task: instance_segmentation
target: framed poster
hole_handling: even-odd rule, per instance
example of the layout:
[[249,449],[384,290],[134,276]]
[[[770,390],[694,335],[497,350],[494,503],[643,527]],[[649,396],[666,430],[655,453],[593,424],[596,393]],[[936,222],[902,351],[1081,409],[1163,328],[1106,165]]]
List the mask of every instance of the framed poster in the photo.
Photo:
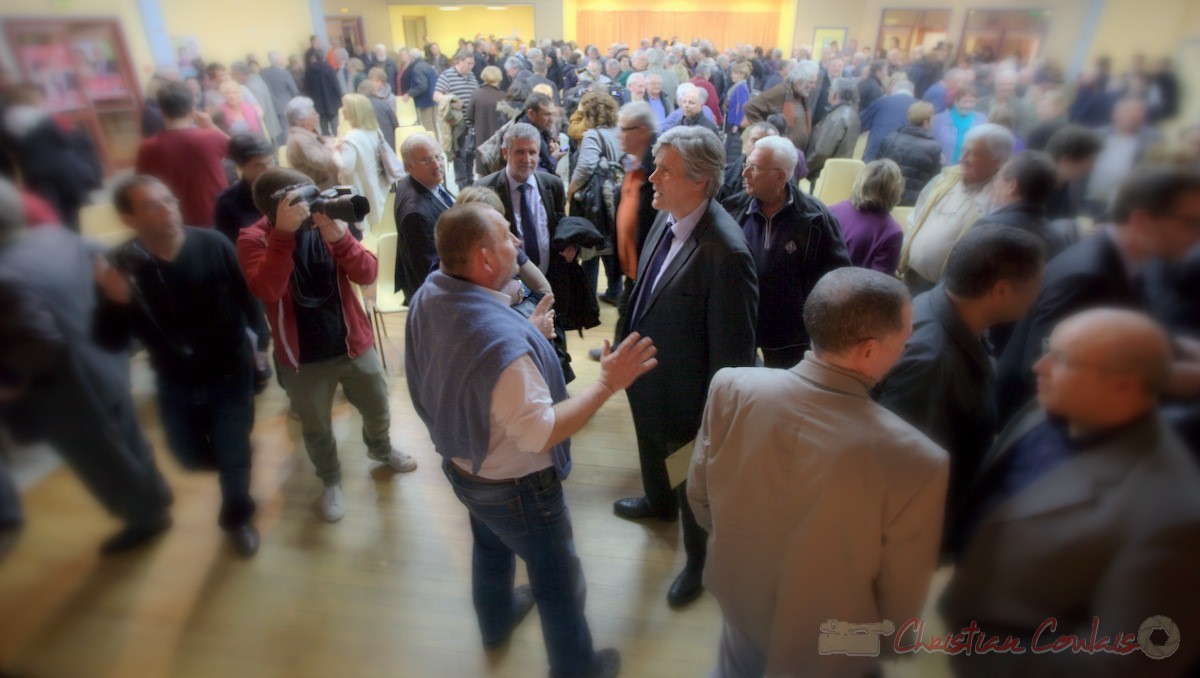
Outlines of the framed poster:
[[79,91],[77,79],[66,49],[62,44],[54,43],[45,44],[27,44],[20,47],[19,58],[27,73],[30,81],[41,91],[47,109],[53,112],[75,109],[84,105]]
[[845,27],[818,27],[814,29],[813,48],[813,58],[821,61],[828,50],[830,57],[840,53],[846,43],[848,31]]
[[70,44],[72,60],[75,66],[75,70],[81,79],[84,91],[90,99],[97,100],[119,99],[127,96],[125,80],[118,64],[113,46],[110,40],[103,38],[86,37],[74,39]]

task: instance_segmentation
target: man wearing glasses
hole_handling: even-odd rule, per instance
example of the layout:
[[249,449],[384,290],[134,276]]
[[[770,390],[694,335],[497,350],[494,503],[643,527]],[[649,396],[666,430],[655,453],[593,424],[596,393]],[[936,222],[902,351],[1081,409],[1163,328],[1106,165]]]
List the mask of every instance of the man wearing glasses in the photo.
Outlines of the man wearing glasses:
[[798,363],[810,345],[802,319],[802,313],[808,294],[819,279],[830,270],[851,265],[838,222],[821,203],[802,194],[791,180],[799,156],[794,146],[785,137],[760,138],[749,155],[742,174],[745,190],[726,200],[723,205],[741,226],[754,259],[759,281],[757,343],[767,367],[789,368]]
[[[999,361],[997,373],[997,401],[1000,425],[1009,421],[1035,394],[1036,380],[1031,367],[1042,356],[1042,343],[1056,323],[1074,313],[1101,306],[1143,309],[1146,305],[1142,282],[1142,269],[1153,260],[1180,261],[1200,240],[1200,173],[1177,168],[1153,167],[1136,171],[1122,185],[1111,208],[1112,223],[1099,229],[1096,234],[1063,251],[1047,265],[1042,293],[1025,319],[1018,324]],[[1200,396],[1200,352],[1192,341],[1177,340],[1175,360],[1166,394],[1179,397]]]

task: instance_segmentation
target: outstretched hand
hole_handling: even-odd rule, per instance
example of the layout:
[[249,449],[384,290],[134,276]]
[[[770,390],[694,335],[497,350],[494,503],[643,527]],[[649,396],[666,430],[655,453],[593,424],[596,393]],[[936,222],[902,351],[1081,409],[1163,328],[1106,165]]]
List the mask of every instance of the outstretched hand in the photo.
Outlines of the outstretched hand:
[[556,335],[554,328],[554,323],[555,313],[553,309],[554,299],[554,294],[546,294],[539,302],[532,313],[529,318],[530,322],[548,339],[554,339]]
[[601,359],[599,381],[614,392],[625,389],[657,365],[656,353],[657,349],[649,337],[642,337],[638,332],[633,332],[614,350],[606,339]]

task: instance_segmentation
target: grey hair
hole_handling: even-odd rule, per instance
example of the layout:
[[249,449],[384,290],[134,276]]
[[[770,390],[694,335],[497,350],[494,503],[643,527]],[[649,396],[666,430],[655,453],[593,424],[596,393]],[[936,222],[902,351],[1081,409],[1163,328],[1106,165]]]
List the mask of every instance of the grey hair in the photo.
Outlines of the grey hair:
[[677,126],[664,133],[655,144],[653,150],[655,157],[665,147],[674,148],[682,157],[686,178],[692,181],[706,181],[705,197],[710,199],[716,196],[723,182],[725,159],[723,144],[713,131],[698,126]]
[[635,101],[621,106],[618,112],[618,120],[623,119],[630,122],[646,126],[653,133],[657,133],[658,129],[658,120],[651,107],[647,102],[641,101]]
[[546,75],[548,72],[548,65],[544,59],[533,59],[530,64],[532,72],[537,75]]
[[520,59],[514,56],[511,56],[506,59],[504,63],[505,70],[515,68],[519,70],[523,65]]
[[755,143],[754,149],[761,148],[769,152],[782,165],[782,169],[786,172],[786,176],[789,182],[794,172],[799,158],[797,149],[790,139],[780,136],[773,135],[760,138]]
[[437,140],[425,132],[420,132],[409,135],[401,145],[400,152],[401,158],[405,163],[409,163],[412,155],[418,148],[425,147],[433,148],[441,152],[441,147]]
[[904,329],[903,309],[911,303],[911,298],[905,285],[893,276],[866,268],[844,267],[827,272],[816,284],[807,298],[803,312],[803,319],[815,353],[841,354],[869,339],[880,340]]
[[662,82],[662,78],[660,74],[654,73],[650,73],[645,75],[647,84],[652,80],[656,80],[661,86]]
[[803,60],[796,63],[794,67],[790,69],[787,78],[788,82],[794,84],[814,80],[818,77],[820,69],[816,61],[808,60]]
[[711,75],[713,70],[713,66],[706,62],[699,62],[695,69],[695,75],[699,76],[707,80]]
[[535,47],[527,50],[526,54],[526,58],[531,62],[543,59],[543,53],[540,49]]
[[273,64],[277,65],[286,63],[283,56],[279,51],[275,50],[270,50],[267,55],[268,61]]
[[839,102],[849,103],[857,105],[859,100],[857,87],[857,83],[853,78],[842,77],[836,79],[831,85],[831,90],[837,95]]
[[707,97],[707,91],[691,83],[681,83],[676,90],[676,99],[677,103],[681,103],[685,96],[694,91],[698,94],[700,105],[706,103]]
[[662,50],[653,48],[646,52],[646,56],[649,66],[654,67],[661,67],[665,61],[666,55]]
[[970,129],[964,137],[964,145],[978,139],[983,141],[994,161],[1002,164],[1006,162],[1012,154],[1014,145],[1014,137],[1010,130],[998,124],[986,123]]
[[541,135],[537,128],[528,123],[515,123],[505,134],[503,140],[503,147],[506,149],[511,149],[514,142],[518,140],[533,141],[537,142],[540,146],[542,139]]
[[348,51],[344,48],[338,48],[334,50],[335,56],[340,60],[344,61],[348,61],[350,57]]
[[290,126],[301,126],[302,122],[315,110],[315,105],[312,99],[307,97],[299,96],[290,100],[286,106],[285,113],[286,118]]
[[413,48],[408,51],[409,56],[414,60],[424,58],[424,53],[418,48]]
[[902,80],[897,80],[892,83],[891,88],[891,93],[896,93],[901,91],[905,91],[911,94],[915,93],[914,84],[909,80],[906,79]]
[[620,63],[617,59],[609,58],[604,63],[605,68],[611,65],[616,65],[619,69]]
[[639,82],[644,84],[646,80],[646,76],[642,73],[638,72],[634,72],[629,75],[626,82],[626,86],[627,88],[630,82]]

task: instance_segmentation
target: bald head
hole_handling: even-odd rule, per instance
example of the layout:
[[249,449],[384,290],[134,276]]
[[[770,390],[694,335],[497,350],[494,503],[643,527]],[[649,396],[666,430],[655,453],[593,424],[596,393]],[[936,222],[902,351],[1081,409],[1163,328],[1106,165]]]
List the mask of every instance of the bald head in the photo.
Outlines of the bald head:
[[1047,351],[1034,367],[1038,380],[1038,399],[1048,412],[1066,418],[1076,432],[1108,429],[1133,421],[1155,407],[1160,393],[1165,388],[1171,362],[1171,348],[1167,336],[1160,326],[1147,316],[1136,312],[1114,309],[1096,309],[1071,316],[1056,326],[1047,342]]

